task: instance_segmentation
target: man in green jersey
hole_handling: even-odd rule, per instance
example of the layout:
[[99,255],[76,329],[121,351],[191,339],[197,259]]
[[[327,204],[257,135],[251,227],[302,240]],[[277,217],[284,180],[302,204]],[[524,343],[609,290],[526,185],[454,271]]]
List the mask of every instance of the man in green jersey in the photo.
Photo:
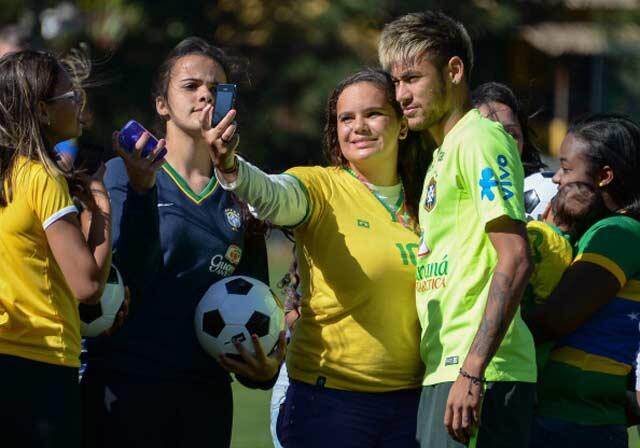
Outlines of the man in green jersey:
[[422,328],[421,355],[426,367],[419,413],[417,437],[422,447],[458,447],[468,444],[483,447],[527,447],[533,408],[536,375],[535,354],[532,337],[520,316],[519,304],[531,271],[523,209],[523,170],[515,142],[499,124],[484,118],[470,104],[469,76],[473,63],[471,41],[463,26],[442,13],[426,12],[405,15],[385,26],[380,40],[379,55],[382,66],[391,72],[396,84],[396,94],[412,130],[429,132],[438,145],[425,179],[420,211],[422,239],[418,257],[416,280],[417,305]]

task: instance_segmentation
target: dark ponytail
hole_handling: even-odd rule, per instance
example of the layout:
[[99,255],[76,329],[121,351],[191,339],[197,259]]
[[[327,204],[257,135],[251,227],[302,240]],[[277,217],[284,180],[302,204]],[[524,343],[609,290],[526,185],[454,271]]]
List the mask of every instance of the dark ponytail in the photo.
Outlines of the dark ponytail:
[[640,220],[640,126],[627,116],[619,114],[596,114],[575,122],[570,128],[568,132],[585,144],[583,155],[588,159],[591,171],[594,175],[600,169],[607,165],[612,169],[614,176],[612,182],[600,188],[609,194],[619,207],[618,211]]

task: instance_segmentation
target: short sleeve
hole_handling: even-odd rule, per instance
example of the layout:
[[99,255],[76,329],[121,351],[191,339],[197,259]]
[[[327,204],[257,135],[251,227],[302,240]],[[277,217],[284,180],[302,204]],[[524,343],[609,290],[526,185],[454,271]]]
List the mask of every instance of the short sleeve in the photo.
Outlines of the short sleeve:
[[565,271],[571,263],[573,254],[571,245],[565,238],[554,231],[550,226],[543,222],[537,221],[532,221],[527,224],[527,230],[528,238],[534,264],[534,269],[529,281],[533,289],[534,295],[538,298],[545,299],[549,297],[561,279]]
[[306,196],[308,207],[304,218],[297,226],[309,225],[318,221],[325,210],[327,201],[330,195],[330,184],[328,176],[327,169],[322,167],[296,167],[286,171],[284,174],[293,177],[299,184]]
[[66,180],[62,175],[54,176],[48,173],[43,167],[39,166],[31,165],[29,173],[23,179],[27,184],[29,203],[35,214],[45,230],[56,221],[70,213],[77,213],[77,209],[73,203]]
[[618,280],[621,286],[625,285],[628,279],[640,272],[640,258],[638,254],[640,250],[640,222],[628,217],[618,216],[601,220],[589,229],[578,242],[578,254],[573,262],[584,261],[594,263],[611,272]]
[[473,130],[464,136],[459,150],[459,169],[462,177],[461,181],[468,191],[473,201],[481,222],[485,224],[502,216],[508,216],[515,220],[525,221],[523,192],[524,172],[515,144],[499,126],[492,123]]

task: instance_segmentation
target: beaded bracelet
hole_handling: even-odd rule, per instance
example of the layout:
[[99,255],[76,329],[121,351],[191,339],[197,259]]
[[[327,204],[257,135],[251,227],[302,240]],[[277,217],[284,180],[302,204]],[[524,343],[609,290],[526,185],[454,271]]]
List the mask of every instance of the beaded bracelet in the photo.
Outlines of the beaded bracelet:
[[472,384],[477,385],[481,385],[487,383],[486,379],[487,378],[474,376],[468,373],[464,370],[460,368],[459,372],[461,376],[470,380]]

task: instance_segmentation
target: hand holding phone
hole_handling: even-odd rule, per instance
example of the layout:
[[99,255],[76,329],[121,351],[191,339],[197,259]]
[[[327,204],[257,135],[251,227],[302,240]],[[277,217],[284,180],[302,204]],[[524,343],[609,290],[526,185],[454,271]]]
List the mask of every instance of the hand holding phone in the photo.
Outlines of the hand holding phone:
[[[148,157],[158,146],[158,140],[147,131],[138,123],[133,119],[124,126],[120,132],[114,132],[113,137],[113,146],[116,151],[120,150],[120,154],[125,164],[129,180],[129,186],[139,194],[143,194],[150,190],[155,185],[157,173],[163,163],[163,159],[167,152],[167,148],[163,146],[151,161]],[[136,145],[138,142],[143,146],[139,154],[136,150]],[[146,132],[147,135],[143,137]]]
[[216,127],[229,111],[235,107],[236,93],[236,84],[216,84],[215,104],[212,116],[211,128]]
[[[145,131],[149,136],[149,137],[141,152],[141,157],[146,158],[150,153],[154,151],[159,141],[154,136],[135,120],[130,120],[121,130],[118,134],[118,140],[121,147],[129,153],[133,153],[135,150],[135,145]],[[165,146],[157,155],[154,159],[154,162],[163,158],[167,154],[167,149]]]

